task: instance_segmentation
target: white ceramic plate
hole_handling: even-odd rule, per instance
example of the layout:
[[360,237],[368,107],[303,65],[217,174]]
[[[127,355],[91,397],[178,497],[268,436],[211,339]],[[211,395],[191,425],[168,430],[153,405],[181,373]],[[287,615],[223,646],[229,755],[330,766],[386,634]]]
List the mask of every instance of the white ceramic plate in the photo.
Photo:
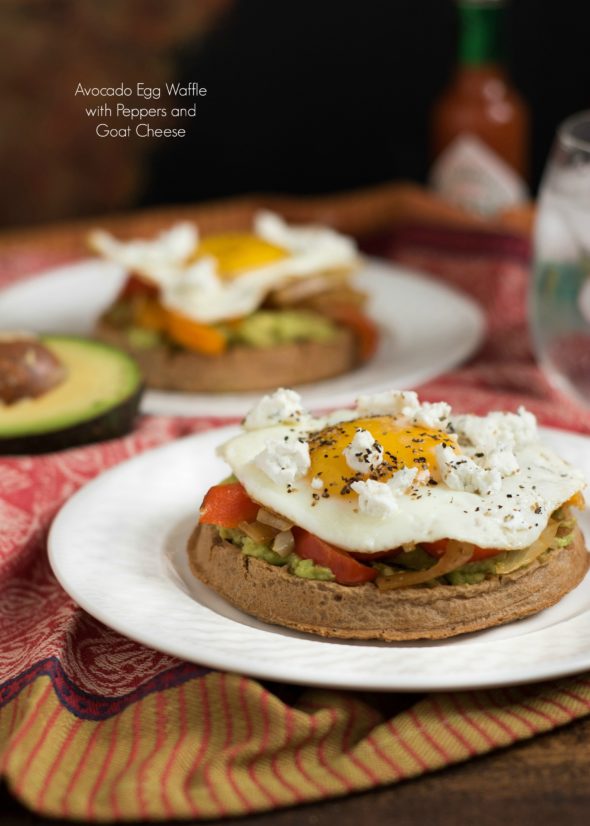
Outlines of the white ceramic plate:
[[[215,455],[214,448],[237,430],[225,428],[180,440],[130,460],[89,483],[66,504],[54,522],[49,537],[50,562],[64,589],[89,613],[125,635],[158,650],[206,665],[262,678],[314,685],[373,690],[437,690],[495,686],[552,678],[590,668],[590,576],[557,605],[535,616],[505,626],[443,642],[390,644],[328,640],[267,625],[236,610],[189,574],[184,546],[196,520],[201,498],[209,487],[227,474],[227,467]],[[565,458],[579,465],[590,479],[590,439],[556,430],[545,430],[546,441]],[[590,537],[590,519],[582,517],[582,527]]]
[[[318,409],[351,403],[359,393],[396,387],[409,388],[441,373],[464,360],[476,350],[482,339],[485,327],[481,310],[470,298],[420,274],[385,263],[369,260],[355,279],[358,287],[370,294],[368,312],[378,323],[381,333],[381,342],[376,356],[365,366],[344,376],[298,388],[308,409]],[[117,266],[96,260],[89,260],[46,272],[0,292],[0,329],[26,329],[38,332],[90,334],[99,315],[110,305],[121,286],[125,274]],[[247,412],[262,393],[197,394],[151,391],[144,395],[142,411],[155,414],[196,416],[200,415],[241,416]]]

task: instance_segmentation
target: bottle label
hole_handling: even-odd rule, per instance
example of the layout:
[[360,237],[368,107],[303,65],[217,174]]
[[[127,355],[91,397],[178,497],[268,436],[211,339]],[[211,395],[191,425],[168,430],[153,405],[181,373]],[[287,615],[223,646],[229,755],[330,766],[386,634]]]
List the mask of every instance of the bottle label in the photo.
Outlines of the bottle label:
[[431,171],[430,182],[434,190],[451,202],[469,211],[483,215],[491,215],[499,211],[513,206],[527,200],[527,188],[525,183],[513,169],[478,137],[472,134],[464,133],[459,135],[449,144],[436,161]]

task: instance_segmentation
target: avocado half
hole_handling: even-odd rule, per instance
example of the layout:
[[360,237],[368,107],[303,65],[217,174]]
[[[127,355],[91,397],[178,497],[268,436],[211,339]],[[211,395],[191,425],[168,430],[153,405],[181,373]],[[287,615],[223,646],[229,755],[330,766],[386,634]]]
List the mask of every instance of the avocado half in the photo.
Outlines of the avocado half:
[[131,357],[114,347],[94,340],[62,336],[40,336],[39,341],[55,355],[67,371],[66,378],[58,385],[37,398],[27,398],[10,405],[0,405],[0,454],[7,455],[45,453],[118,437],[127,433],[132,429],[143,390],[141,373],[137,364]]

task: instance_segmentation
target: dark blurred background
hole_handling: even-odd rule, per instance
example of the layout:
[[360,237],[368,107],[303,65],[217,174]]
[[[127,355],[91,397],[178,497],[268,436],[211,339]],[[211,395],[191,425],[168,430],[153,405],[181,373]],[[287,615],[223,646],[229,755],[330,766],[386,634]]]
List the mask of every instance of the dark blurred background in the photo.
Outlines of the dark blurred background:
[[[430,106],[450,76],[454,64],[457,27],[453,0],[227,0],[75,0],[4,0],[0,15],[1,90],[5,98],[0,136],[0,171],[4,194],[0,215],[3,225],[32,223],[142,205],[203,200],[248,192],[314,193],[343,190],[394,179],[425,181],[430,163],[427,126]],[[572,112],[590,107],[590,63],[588,59],[590,4],[581,0],[513,0],[509,8],[506,35],[510,76],[530,105],[532,117],[531,184],[536,189],[557,123]],[[83,116],[83,102],[72,96],[77,79],[92,85],[142,80],[157,83],[175,79],[198,82],[209,90],[183,139],[131,141],[95,138],[93,123]]]

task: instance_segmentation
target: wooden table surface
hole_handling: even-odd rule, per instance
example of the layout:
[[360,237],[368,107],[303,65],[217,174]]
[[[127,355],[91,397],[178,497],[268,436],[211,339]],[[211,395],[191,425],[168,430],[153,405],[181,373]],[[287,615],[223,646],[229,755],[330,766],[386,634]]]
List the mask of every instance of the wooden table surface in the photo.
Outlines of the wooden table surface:
[[[384,826],[391,823],[400,826],[505,826],[588,826],[590,819],[590,718],[585,718],[556,731],[538,737],[532,740],[446,770],[384,789],[320,803],[247,817],[217,821],[224,826],[326,826],[358,826]],[[0,787],[0,826],[54,825],[62,821],[51,820],[31,814],[11,798],[5,787]]]

